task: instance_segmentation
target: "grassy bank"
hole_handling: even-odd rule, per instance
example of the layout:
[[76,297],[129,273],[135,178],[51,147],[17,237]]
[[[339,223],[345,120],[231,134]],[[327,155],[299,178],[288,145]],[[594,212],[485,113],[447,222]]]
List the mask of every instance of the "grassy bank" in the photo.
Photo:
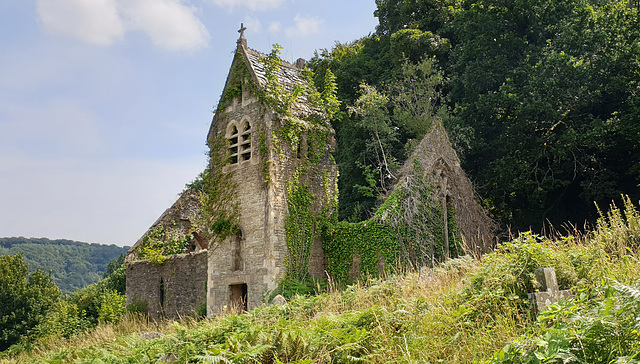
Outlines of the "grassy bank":
[[[432,362],[506,362],[510,363],[563,362],[638,362],[640,347],[640,288],[635,285],[640,273],[638,250],[640,243],[640,216],[629,200],[622,209],[613,208],[591,233],[550,239],[528,233],[521,235],[478,260],[467,257],[451,260],[437,268],[399,274],[310,297],[296,297],[283,306],[262,307],[243,315],[232,314],[203,320],[187,319],[156,324],[137,316],[126,316],[118,324],[100,326],[85,334],[68,340],[43,342],[29,351],[3,356],[6,362],[89,363],[153,363],[171,353],[182,363],[269,363]],[[536,289],[534,274],[536,267],[555,267],[560,288],[573,290],[574,299],[553,306],[536,318],[531,315],[526,295]],[[163,336],[142,334],[150,331],[160,332]]]

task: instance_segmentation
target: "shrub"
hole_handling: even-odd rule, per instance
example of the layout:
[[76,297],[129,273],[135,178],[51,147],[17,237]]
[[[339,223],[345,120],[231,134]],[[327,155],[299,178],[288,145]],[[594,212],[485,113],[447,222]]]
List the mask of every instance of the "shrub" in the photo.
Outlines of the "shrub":
[[98,313],[98,320],[104,322],[114,322],[118,320],[126,311],[126,297],[119,294],[116,290],[112,290],[106,292],[101,295],[101,304]]
[[79,311],[77,305],[66,300],[61,300],[56,303],[48,313],[43,321],[37,327],[38,336],[43,339],[50,338],[63,337],[68,338],[86,329],[91,326],[91,322],[87,319],[84,311]]
[[479,313],[494,312],[497,307],[507,306],[524,314],[528,309],[528,293],[538,290],[534,272],[537,268],[554,266],[560,289],[569,289],[575,285],[579,277],[570,255],[568,253],[575,247],[571,241],[557,243],[543,237],[527,232],[512,241],[499,245],[494,252],[485,256],[481,268],[471,275],[469,279],[470,283],[465,292],[473,309]]

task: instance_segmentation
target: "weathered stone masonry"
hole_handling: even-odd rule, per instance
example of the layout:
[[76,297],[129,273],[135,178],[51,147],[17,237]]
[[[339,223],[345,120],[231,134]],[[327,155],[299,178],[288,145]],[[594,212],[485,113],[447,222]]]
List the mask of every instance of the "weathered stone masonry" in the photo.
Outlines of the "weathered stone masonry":
[[[196,254],[172,256],[170,260],[158,266],[145,261],[135,261],[135,248],[143,239],[132,247],[127,270],[127,305],[139,300],[146,302],[149,314],[161,312],[168,316],[190,312],[200,303],[206,286],[207,311],[209,315],[222,311],[226,306],[235,305],[245,309],[252,309],[260,304],[265,294],[275,290],[286,271],[286,258],[289,253],[285,236],[285,221],[288,214],[287,195],[287,184],[293,181],[294,173],[298,172],[298,181],[307,185],[310,193],[317,196],[310,208],[316,213],[337,196],[337,168],[330,154],[335,147],[334,131],[329,124],[311,127],[305,117],[314,112],[305,100],[298,100],[293,111],[297,122],[304,124],[305,134],[321,129],[327,140],[319,152],[319,162],[299,169],[300,164],[305,162],[309,148],[307,135],[300,135],[300,142],[295,151],[288,142],[277,137],[286,120],[258,98],[251,86],[265,88],[267,66],[264,62],[266,55],[249,49],[242,32],[221,101],[221,106],[214,117],[208,135],[208,140],[222,137],[227,140],[229,163],[223,167],[223,173],[229,173],[236,188],[235,201],[238,205],[239,234],[228,237],[220,243],[208,242],[199,246],[202,251]],[[199,213],[194,207],[194,198],[182,196],[154,225],[171,225],[176,219],[186,234],[190,232]],[[275,72],[281,84],[290,89],[296,84],[305,83],[297,66],[283,62]],[[319,237],[313,242],[309,267],[309,275],[324,276],[326,267],[326,261]],[[243,85],[241,93],[228,94],[230,80],[237,80],[242,69]],[[322,180],[332,181],[326,187]]]
[[[265,293],[275,290],[286,270],[285,261],[288,254],[284,226],[287,213],[287,182],[293,181],[293,174],[304,158],[302,144],[296,152],[283,140],[278,140],[278,130],[283,127],[283,121],[278,114],[262,103],[249,87],[243,87],[242,94],[228,102],[214,118],[209,133],[208,139],[224,136],[230,142],[232,159],[223,171],[232,174],[232,180],[236,184],[241,236],[228,237],[224,243],[209,249],[208,294],[207,304],[210,314],[219,312],[225,305],[237,303],[239,296],[244,302],[245,308],[251,309],[259,305]],[[328,142],[320,162],[301,176],[300,182],[309,185],[310,192],[321,196],[325,194],[321,179],[324,173],[334,182],[337,178],[337,169],[330,156],[332,144]],[[238,40],[238,47],[232,70],[237,62],[244,62],[253,80],[244,80],[261,86],[266,83],[264,71],[263,54],[247,48],[245,39]],[[304,82],[299,75],[299,69],[283,61],[276,74],[284,85]],[[319,239],[314,245],[309,271],[313,275],[323,275],[326,263]],[[260,155],[260,134],[264,138],[263,142],[267,155]],[[322,201],[314,205],[314,211],[319,211],[323,206]],[[262,168],[266,160],[268,165],[267,177]],[[333,197],[337,192],[334,186],[330,193]],[[241,139],[236,143],[236,128]],[[241,135],[246,130],[250,131],[246,137]],[[333,132],[328,125],[328,136]],[[251,142],[243,141],[248,137]],[[241,144],[246,143],[246,150]],[[232,158],[235,153],[239,158]],[[301,141],[306,141],[303,135]]]
[[[235,188],[233,198],[237,206],[237,233],[220,241],[204,241],[197,228],[201,213],[198,195],[187,192],[153,224],[152,228],[157,226],[172,227],[195,237],[191,247],[196,253],[171,256],[167,262],[157,265],[144,261],[136,261],[136,249],[148,232],[131,248],[127,263],[127,305],[139,300],[147,303],[147,309],[150,314],[162,313],[169,317],[193,312],[198,304],[206,302],[208,315],[213,315],[231,306],[249,310],[261,304],[263,298],[275,289],[287,272],[287,259],[290,255],[285,229],[288,216],[293,216],[288,209],[290,187],[295,183],[306,187],[311,198],[310,210],[315,216],[331,214],[337,200],[337,168],[331,154],[335,148],[335,133],[328,121],[321,118],[311,118],[324,115],[308,103],[306,97],[298,97],[289,115],[280,115],[259,94],[267,88],[269,67],[264,54],[248,48],[242,30],[226,85],[208,134],[208,141],[225,139],[229,161],[221,170],[229,176]],[[449,222],[447,210],[455,211],[455,218],[466,244],[467,251],[479,253],[488,249],[492,240],[491,222],[475,200],[471,183],[466,176],[443,128],[438,126],[428,133],[400,173],[402,181],[409,181],[416,161],[434,183],[436,199],[441,200],[445,230]],[[306,84],[300,72],[305,63],[301,60],[294,65],[284,62],[274,68],[278,83],[288,90]],[[312,276],[326,277],[327,262],[319,233],[313,238],[307,273]],[[359,257],[354,257],[351,275],[358,276]],[[384,270],[384,260],[378,252],[378,270]],[[211,227],[199,226],[204,230]]]
[[146,305],[147,312],[155,316],[162,315],[169,317],[182,316],[192,314],[197,306],[206,303],[207,255],[206,250],[195,253],[183,254],[171,256],[167,261],[159,265],[154,264],[148,261],[137,261],[127,264],[126,277],[127,304],[141,302]]

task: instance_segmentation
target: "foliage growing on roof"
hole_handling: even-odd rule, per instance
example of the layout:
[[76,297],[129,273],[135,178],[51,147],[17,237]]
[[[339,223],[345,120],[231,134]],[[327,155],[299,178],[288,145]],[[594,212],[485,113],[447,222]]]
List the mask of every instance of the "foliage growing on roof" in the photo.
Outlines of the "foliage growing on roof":
[[174,226],[167,227],[160,225],[151,228],[147,234],[142,238],[142,243],[135,248],[139,258],[148,260],[155,264],[162,264],[167,260],[167,256],[177,254],[181,254],[186,252],[190,242],[193,238],[192,234],[185,234]]

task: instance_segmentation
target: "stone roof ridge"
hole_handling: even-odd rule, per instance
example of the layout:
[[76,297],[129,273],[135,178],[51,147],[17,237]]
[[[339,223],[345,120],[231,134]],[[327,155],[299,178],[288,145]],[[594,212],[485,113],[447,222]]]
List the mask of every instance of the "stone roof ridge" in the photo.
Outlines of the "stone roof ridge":
[[143,243],[144,239],[152,229],[158,226],[165,225],[170,226],[173,221],[181,219],[192,220],[199,212],[199,198],[198,193],[190,189],[180,195],[173,205],[165,210],[162,214],[128,251],[127,255],[134,253],[138,247]]

